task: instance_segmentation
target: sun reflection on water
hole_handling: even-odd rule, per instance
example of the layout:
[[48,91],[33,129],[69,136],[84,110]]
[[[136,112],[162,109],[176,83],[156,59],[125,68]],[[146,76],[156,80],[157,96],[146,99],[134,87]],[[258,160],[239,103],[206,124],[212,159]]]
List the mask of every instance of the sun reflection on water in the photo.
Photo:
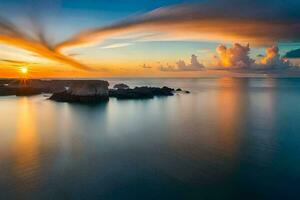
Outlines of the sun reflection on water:
[[243,80],[239,80],[231,78],[222,78],[218,80],[219,87],[223,88],[219,90],[217,95],[218,103],[218,115],[219,139],[219,143],[220,147],[225,155],[234,158],[236,153],[238,132],[238,127],[240,123],[239,119],[241,119],[240,113],[242,113],[243,105],[245,103],[243,94],[246,87],[243,87],[243,85],[248,83]]
[[38,180],[38,175],[40,163],[39,162],[39,139],[37,134],[35,120],[34,112],[34,107],[30,105],[29,99],[25,97],[20,100],[20,104],[17,123],[17,131],[15,141],[13,148],[14,158],[14,165],[12,166],[14,174],[16,179],[18,192],[22,197],[35,188],[37,184]]

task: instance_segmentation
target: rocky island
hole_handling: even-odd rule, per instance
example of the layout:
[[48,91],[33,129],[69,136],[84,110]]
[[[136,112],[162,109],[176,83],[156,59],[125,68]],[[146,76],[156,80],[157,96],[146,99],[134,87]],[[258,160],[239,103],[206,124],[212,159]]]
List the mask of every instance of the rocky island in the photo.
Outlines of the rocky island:
[[[33,95],[45,93],[48,93],[52,94],[49,99],[54,101],[61,102],[94,103],[108,101],[110,97],[120,99],[147,99],[152,98],[156,96],[173,96],[174,93],[183,92],[181,88],[176,90],[165,86],[161,88],[157,87],[152,87],[146,86],[130,88],[129,86],[123,83],[117,84],[111,89],[109,89],[109,84],[107,81],[99,80],[26,80],[26,83],[19,80],[8,79],[6,80],[0,80],[0,96],[12,95],[23,96]],[[186,93],[189,91],[183,91]]]
[[89,103],[93,103],[103,101],[108,101],[109,97],[108,88],[109,84],[107,81],[97,80],[73,80],[69,85],[65,87],[64,91],[54,92],[50,99],[55,101],[62,102],[70,102]]

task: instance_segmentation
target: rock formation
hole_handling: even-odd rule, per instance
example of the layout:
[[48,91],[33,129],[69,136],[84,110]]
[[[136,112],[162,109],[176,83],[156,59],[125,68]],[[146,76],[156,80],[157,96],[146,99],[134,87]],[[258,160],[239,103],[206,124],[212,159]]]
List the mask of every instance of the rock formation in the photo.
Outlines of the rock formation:
[[119,84],[114,85],[114,87],[112,88],[117,89],[129,89],[129,86],[123,83]]
[[55,93],[50,97],[50,99],[55,101],[62,102],[69,102],[88,103],[94,103],[102,101],[107,101],[108,99],[108,87],[109,85],[107,81],[95,80],[75,80],[68,86],[66,86],[64,91]]
[[161,88],[157,87],[150,87],[146,86],[140,87],[136,87],[132,89],[125,84],[121,83],[114,86],[115,89],[108,89],[109,84],[107,81],[97,80],[26,80],[26,83],[20,81],[16,79],[4,79],[0,81],[0,96],[9,95],[26,96],[30,95],[34,95],[44,93],[52,93],[49,99],[60,102],[94,103],[103,101],[107,101],[109,97],[113,97],[119,99],[145,99],[152,98],[156,96],[171,96],[175,93],[180,92],[189,93],[189,91],[185,91],[181,89],[175,90],[166,86]]

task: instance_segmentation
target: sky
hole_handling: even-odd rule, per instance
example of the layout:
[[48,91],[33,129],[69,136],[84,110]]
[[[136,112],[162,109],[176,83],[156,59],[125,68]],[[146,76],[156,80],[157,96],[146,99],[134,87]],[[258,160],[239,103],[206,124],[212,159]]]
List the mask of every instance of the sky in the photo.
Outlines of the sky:
[[23,76],[20,69],[28,67],[28,77],[35,78],[71,77],[75,78],[86,77],[186,77],[219,76],[300,76],[300,50],[300,0],[127,0],[42,0],[0,0],[0,78],[6,78]]

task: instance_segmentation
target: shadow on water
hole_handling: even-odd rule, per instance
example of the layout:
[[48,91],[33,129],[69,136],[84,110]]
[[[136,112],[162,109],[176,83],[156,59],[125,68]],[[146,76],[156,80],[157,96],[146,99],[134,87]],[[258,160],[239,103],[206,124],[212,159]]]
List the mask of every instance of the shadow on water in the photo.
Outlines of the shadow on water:
[[106,107],[108,105],[109,101],[102,101],[100,102],[81,103],[67,103],[70,105],[74,107],[78,107],[90,109],[96,109]]

